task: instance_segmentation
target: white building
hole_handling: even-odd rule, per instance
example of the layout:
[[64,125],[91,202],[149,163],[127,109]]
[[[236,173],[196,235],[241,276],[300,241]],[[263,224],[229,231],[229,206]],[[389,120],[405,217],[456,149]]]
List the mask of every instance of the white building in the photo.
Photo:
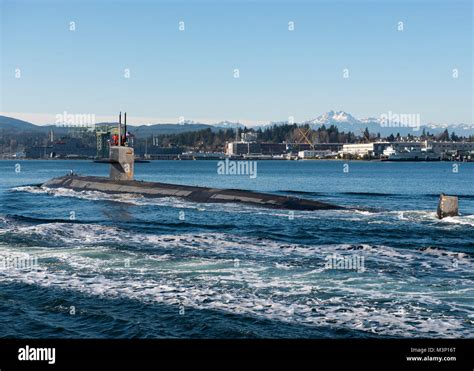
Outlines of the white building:
[[368,143],[366,144],[344,144],[342,150],[343,154],[347,154],[357,156],[365,156],[369,155],[369,153],[373,151],[373,143]]
[[377,142],[373,143],[349,144],[344,144],[342,150],[343,155],[350,155],[358,157],[362,157],[366,156],[373,157],[379,157],[383,152],[390,144],[389,142]]

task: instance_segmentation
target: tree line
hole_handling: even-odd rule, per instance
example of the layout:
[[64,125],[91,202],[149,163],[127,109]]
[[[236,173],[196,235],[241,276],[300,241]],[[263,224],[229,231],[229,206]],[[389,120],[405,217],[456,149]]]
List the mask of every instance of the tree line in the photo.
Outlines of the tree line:
[[[251,128],[237,129],[223,129],[216,131],[209,128],[192,132],[187,132],[176,134],[164,134],[158,136],[159,145],[163,147],[177,146],[199,151],[223,151],[226,143],[235,140],[242,133],[256,133],[259,142],[280,143],[367,143],[379,141],[425,140],[448,141],[474,141],[474,136],[466,137],[459,136],[452,132],[451,135],[447,129],[437,135],[427,132],[424,128],[419,136],[409,134],[403,137],[399,133],[390,135],[385,137],[378,133],[371,133],[367,127],[359,136],[352,132],[339,131],[338,127],[334,125],[327,127],[323,125],[314,130],[308,125],[284,124],[255,129]],[[235,130],[239,130],[237,134]]]

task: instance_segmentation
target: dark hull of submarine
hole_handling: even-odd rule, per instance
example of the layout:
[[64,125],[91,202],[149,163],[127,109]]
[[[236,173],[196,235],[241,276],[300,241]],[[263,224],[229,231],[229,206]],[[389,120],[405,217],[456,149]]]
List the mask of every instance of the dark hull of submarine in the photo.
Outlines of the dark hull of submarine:
[[183,198],[190,201],[204,203],[238,203],[275,209],[300,210],[321,210],[344,209],[343,207],[317,201],[298,198],[244,190],[221,189],[171,184],[130,180],[121,180],[119,181],[106,178],[91,176],[65,176],[52,179],[42,185],[51,188],[65,188],[79,191],[90,190],[113,194],[127,193],[128,194],[137,194],[147,197],[176,197]]

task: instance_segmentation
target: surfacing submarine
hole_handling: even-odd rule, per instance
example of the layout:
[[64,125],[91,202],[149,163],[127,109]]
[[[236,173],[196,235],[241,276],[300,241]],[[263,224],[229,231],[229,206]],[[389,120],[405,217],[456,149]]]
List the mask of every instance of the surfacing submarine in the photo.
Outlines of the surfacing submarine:
[[50,188],[64,188],[79,191],[97,191],[110,194],[137,194],[147,197],[179,197],[193,202],[206,203],[237,203],[274,209],[301,210],[307,211],[345,209],[344,207],[308,199],[257,192],[247,190],[229,189],[223,189],[140,181],[134,180],[134,149],[128,145],[126,126],[126,112],[124,116],[124,129],[121,125],[121,113],[119,114],[118,135],[114,135],[109,149],[109,160],[105,162],[110,164],[109,177],[83,176],[72,174],[51,179],[41,185]]

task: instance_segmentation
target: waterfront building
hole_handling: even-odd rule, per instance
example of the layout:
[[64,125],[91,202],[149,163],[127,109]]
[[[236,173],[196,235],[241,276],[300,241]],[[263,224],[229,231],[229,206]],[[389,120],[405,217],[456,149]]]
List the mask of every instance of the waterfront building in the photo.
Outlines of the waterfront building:
[[282,143],[267,143],[245,142],[231,142],[227,144],[226,154],[230,156],[253,155],[261,154],[266,155],[279,155],[283,154],[287,152],[287,148],[286,144]]
[[474,152],[474,142],[446,142],[426,141],[424,145],[435,153],[439,155],[445,154],[449,152],[457,152],[463,154],[469,154]]
[[392,145],[383,151],[383,159],[391,161],[438,161],[441,159],[439,154],[437,154],[430,150],[425,148],[411,147],[404,147]]
[[349,155],[357,157],[361,157],[378,158],[383,154],[383,151],[392,143],[388,142],[376,142],[374,143],[348,144],[344,144],[342,150],[342,155]]

